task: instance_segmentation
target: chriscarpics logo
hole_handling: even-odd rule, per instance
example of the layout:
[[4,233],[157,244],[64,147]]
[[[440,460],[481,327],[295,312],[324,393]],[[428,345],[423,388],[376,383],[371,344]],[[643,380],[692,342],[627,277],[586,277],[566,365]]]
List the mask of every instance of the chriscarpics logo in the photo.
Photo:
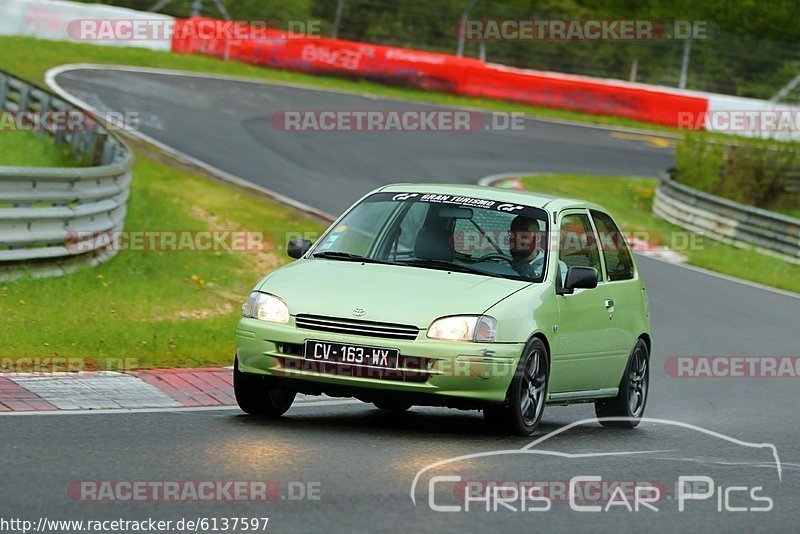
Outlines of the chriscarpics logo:
[[[769,443],[752,443],[690,424],[668,420],[643,418],[638,429],[621,441],[619,434],[612,436],[592,418],[558,428],[522,447],[480,452],[453,457],[430,464],[418,471],[412,482],[410,495],[413,505],[441,513],[535,513],[599,514],[610,513],[653,514],[661,512],[704,515],[708,513],[767,513],[774,509],[777,496],[789,490],[782,486],[783,470],[776,447]],[[610,423],[624,418],[606,418]]]

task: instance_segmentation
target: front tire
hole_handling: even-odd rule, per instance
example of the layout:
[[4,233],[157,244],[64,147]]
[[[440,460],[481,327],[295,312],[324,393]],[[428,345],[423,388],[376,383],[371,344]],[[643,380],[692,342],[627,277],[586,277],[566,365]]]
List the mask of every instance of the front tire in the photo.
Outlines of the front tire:
[[493,430],[508,434],[520,436],[530,436],[536,429],[542,417],[546,400],[549,375],[549,361],[546,347],[540,339],[534,338],[526,347],[508,391],[505,402],[501,405],[489,406],[484,409],[484,419]]
[[[619,387],[619,394],[614,398],[595,402],[595,411],[601,425],[606,427],[631,429],[637,427],[645,410],[649,388],[649,352],[646,344],[642,339],[638,339],[632,351]],[[603,418],[625,418],[614,420],[603,420]]]
[[296,392],[283,390],[271,386],[270,377],[256,374],[244,373],[239,370],[237,357],[234,365],[233,378],[234,392],[238,406],[246,413],[251,415],[276,418],[284,414],[291,406],[296,396]]

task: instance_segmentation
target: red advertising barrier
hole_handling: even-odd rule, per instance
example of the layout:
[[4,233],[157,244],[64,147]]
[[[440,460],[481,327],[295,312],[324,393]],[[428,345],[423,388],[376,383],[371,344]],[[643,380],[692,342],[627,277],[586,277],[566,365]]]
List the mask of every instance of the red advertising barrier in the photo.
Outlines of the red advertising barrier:
[[[175,52],[196,53],[295,71],[333,74],[373,79],[431,90],[524,103],[555,108],[622,117],[658,124],[678,126],[679,112],[685,125],[688,112],[698,117],[706,112],[708,105],[707,98],[647,89],[631,84],[597,81],[585,78],[522,70],[487,64],[471,58],[334,39],[310,37],[274,29],[260,29],[258,38],[230,39],[230,23],[201,17],[176,21],[172,47]],[[233,24],[240,30],[247,27]],[[703,124],[702,119],[691,124]]]
[[263,39],[194,38],[198,35],[226,33],[209,31],[203,25],[215,23],[219,25],[225,24],[211,19],[194,18],[176,21],[173,52],[197,53],[289,70],[306,72],[339,74],[395,82],[425,89],[459,93],[463,91],[459,84],[467,66],[480,68],[484,63],[470,58],[459,58],[449,55],[341,40],[309,37],[277,30],[258,31],[268,37]]
[[580,77],[528,71],[499,66],[486,65],[479,68],[468,68],[462,92],[468,96],[499,99],[555,108],[621,117],[646,122],[671,126],[684,124],[689,112],[693,118],[703,116],[708,108],[708,99],[701,97],[656,91],[633,85],[606,83]]

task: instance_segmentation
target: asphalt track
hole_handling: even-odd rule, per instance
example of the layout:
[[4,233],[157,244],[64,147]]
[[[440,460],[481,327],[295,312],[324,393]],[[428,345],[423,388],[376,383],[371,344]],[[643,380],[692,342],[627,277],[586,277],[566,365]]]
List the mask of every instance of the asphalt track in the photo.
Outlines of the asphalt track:
[[[589,422],[536,446],[561,455],[511,454],[466,459],[422,473],[411,500],[414,478],[426,465],[460,455],[521,448],[532,440],[488,435],[478,413],[422,408],[390,417],[365,404],[296,407],[275,423],[246,417],[235,411],[0,417],[0,466],[4,483],[0,488],[3,516],[58,519],[221,517],[269,517],[271,530],[287,532],[551,530],[560,531],[794,530],[800,517],[800,453],[797,379],[674,378],[665,374],[664,361],[670,356],[798,356],[798,299],[645,258],[639,259],[651,298],[654,345],[648,417],[681,423],[645,422],[636,431],[612,431]],[[635,140],[620,140],[603,130],[530,121],[525,132],[409,134],[301,134],[270,131],[269,113],[282,109],[385,109],[387,101],[294,88],[116,72],[80,71],[60,75],[57,82],[80,97],[108,109],[140,111],[147,119],[145,134],[222,169],[332,213],[371,188],[390,181],[474,181],[485,174],[523,170],[653,175],[670,163],[671,153]],[[598,475],[607,481],[656,481],[672,498],[658,502],[659,511],[617,509],[607,512],[577,512],[557,498],[546,512],[475,509],[462,513],[432,512],[427,488],[433,474],[461,475],[464,479],[563,481],[578,475]],[[287,498],[289,481],[320,483],[320,500],[279,499],[271,503],[90,503],[71,500],[65,488],[75,480],[226,480],[275,479]],[[732,486],[760,487],[774,502],[770,512],[718,511],[717,496]],[[680,476],[711,476],[716,494],[707,501],[690,502],[681,513],[673,489]],[[540,436],[593,414],[592,406],[548,407]],[[435,503],[458,504],[446,483],[435,494]],[[780,459],[780,474],[769,451],[751,444],[774,444]],[[730,506],[761,506],[735,492]],[[737,442],[684,426],[694,425],[741,441]],[[628,452],[619,456],[592,456],[612,452]],[[391,106],[420,106],[391,102]]]
[[606,130],[527,120],[524,130],[449,132],[288,132],[275,129],[270,121],[275,112],[298,110],[428,110],[443,109],[433,106],[286,86],[235,82],[229,80],[103,70],[66,71],[56,77],[56,83],[100,111],[127,111],[140,113],[140,132],[194,158],[278,193],[336,215],[362,195],[375,187],[396,182],[430,182],[475,183],[481,177],[497,173],[520,171],[593,173],[615,175],[655,176],[673,163],[671,150],[652,146],[644,136],[636,139],[617,139]]

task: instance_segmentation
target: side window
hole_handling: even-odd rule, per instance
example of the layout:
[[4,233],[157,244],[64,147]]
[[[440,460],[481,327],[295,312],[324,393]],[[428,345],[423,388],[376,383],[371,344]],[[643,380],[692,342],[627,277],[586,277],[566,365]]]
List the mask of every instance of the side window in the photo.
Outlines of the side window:
[[563,217],[561,221],[559,240],[560,244],[559,261],[561,270],[565,272],[566,268],[578,266],[597,268],[599,278],[603,278],[598,247],[588,216],[583,214],[571,214]]
[[396,256],[401,256],[412,255],[413,245],[420,230],[423,226],[427,217],[430,206],[426,203],[421,202],[413,203],[408,210],[400,223],[400,233],[397,242]]
[[592,209],[591,213],[598,231],[600,242],[603,249],[604,259],[609,280],[613,281],[628,280],[634,278],[634,269],[631,255],[623,235],[610,217],[604,213]]

